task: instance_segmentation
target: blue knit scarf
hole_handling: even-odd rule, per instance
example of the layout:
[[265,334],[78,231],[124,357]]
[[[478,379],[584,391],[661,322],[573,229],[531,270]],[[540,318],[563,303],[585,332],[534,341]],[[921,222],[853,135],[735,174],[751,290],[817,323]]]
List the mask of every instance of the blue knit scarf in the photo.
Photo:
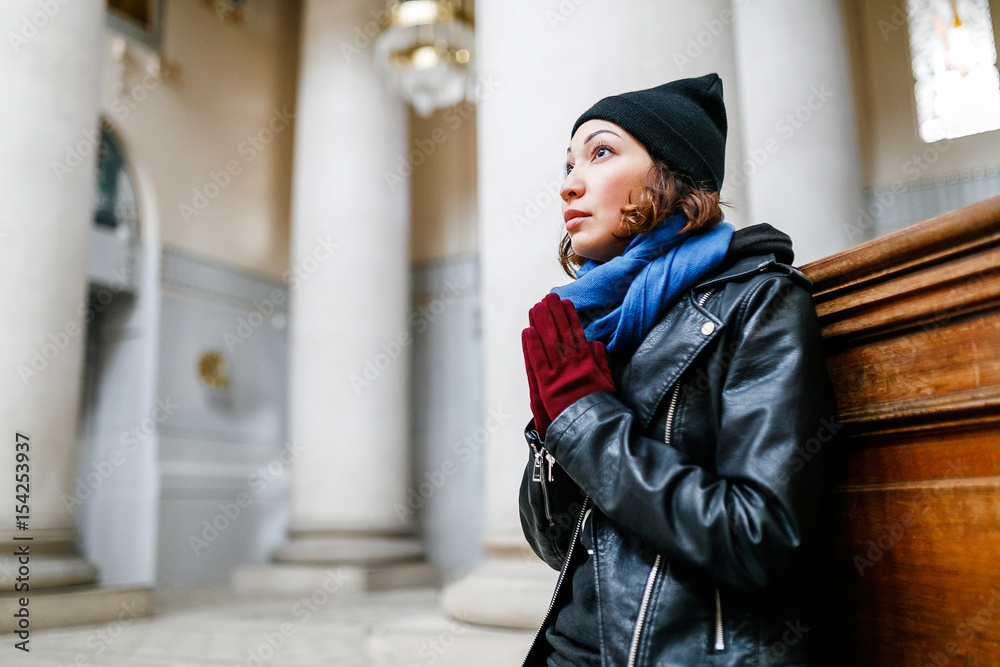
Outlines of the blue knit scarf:
[[723,221],[707,232],[676,234],[686,223],[685,215],[678,214],[660,222],[654,229],[633,238],[622,254],[604,262],[589,259],[578,269],[576,281],[551,289],[562,299],[570,299],[576,308],[588,340],[600,340],[606,347],[609,357],[621,360],[630,356],[678,297],[720,264],[728,249],[734,230],[730,223]]

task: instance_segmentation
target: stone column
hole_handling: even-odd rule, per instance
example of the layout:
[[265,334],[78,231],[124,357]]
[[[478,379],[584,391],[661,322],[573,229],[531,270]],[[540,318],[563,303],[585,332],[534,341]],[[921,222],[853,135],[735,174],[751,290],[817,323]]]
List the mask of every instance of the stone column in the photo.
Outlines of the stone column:
[[411,342],[408,317],[411,298],[409,188],[395,186],[389,177],[407,154],[407,114],[404,104],[392,96],[374,66],[371,42],[365,37],[375,34],[385,4],[378,0],[305,0],[303,12],[294,162],[290,296],[290,435],[294,448],[290,541],[274,555],[274,566],[238,569],[233,580],[237,590],[311,590],[328,579],[327,569],[338,565],[345,579],[339,585],[375,588],[428,580],[434,573],[424,559],[406,500],[410,464],[409,371]]
[[[556,261],[558,241],[564,232],[558,192],[571,128],[577,117],[602,96],[655,86],[675,79],[718,72],[723,80],[729,120],[727,172],[735,171],[742,160],[739,92],[732,38],[731,3],[727,0],[700,2],[585,2],[539,3],[532,0],[491,0],[477,4],[477,64],[486,85],[478,107],[478,171],[484,365],[484,412],[493,409],[516,415],[491,436],[485,450],[485,509],[483,542],[489,558],[480,569],[444,590],[443,605],[455,618],[504,627],[535,628],[546,610],[557,574],[537,559],[526,544],[519,521],[518,489],[529,451],[522,432],[531,414],[519,335],[528,322],[527,311],[553,287],[571,281]],[[738,206],[726,217],[739,227],[747,212],[742,189],[724,187],[723,195]]]
[[854,99],[841,6],[838,2],[803,3],[792,0],[736,1],[735,30],[739,71],[743,93],[742,118],[746,162],[742,171],[756,222],[768,222],[792,236],[796,266],[838,252],[864,239],[850,240],[846,226],[856,221],[863,202],[860,151]]
[[[63,496],[72,495],[86,323],[88,247],[93,214],[94,177],[98,144],[99,76],[105,7],[101,0],[41,3],[34,0],[11,0],[0,7],[0,34],[5,35],[0,55],[0,126],[7,128],[0,156],[0,308],[7,320],[0,330],[0,414],[3,443],[0,454],[0,633],[14,630],[21,597],[28,596],[31,628],[96,621],[118,617],[118,602],[130,601],[148,610],[148,596],[134,590],[103,592],[83,586],[97,582],[97,569],[77,552],[78,536],[72,514]],[[16,486],[15,474],[27,474],[27,489]],[[78,585],[74,593],[59,595],[57,587]],[[24,503],[29,507],[22,525],[16,522]],[[12,554],[23,547],[30,552],[26,560]]]

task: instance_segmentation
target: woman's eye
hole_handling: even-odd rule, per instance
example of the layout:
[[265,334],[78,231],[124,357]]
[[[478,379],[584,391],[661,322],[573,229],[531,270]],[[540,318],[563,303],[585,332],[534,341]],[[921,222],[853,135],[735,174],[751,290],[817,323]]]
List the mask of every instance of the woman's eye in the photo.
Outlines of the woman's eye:
[[573,165],[569,164],[566,164],[565,167],[564,173],[564,177],[570,175],[568,174],[572,171]]
[[595,148],[594,157],[597,158],[603,157],[605,155],[611,153],[610,147],[602,145]]

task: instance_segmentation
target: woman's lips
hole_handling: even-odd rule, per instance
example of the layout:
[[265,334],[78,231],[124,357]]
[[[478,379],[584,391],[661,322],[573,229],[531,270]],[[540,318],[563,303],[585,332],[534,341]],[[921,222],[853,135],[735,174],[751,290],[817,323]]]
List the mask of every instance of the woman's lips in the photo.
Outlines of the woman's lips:
[[584,218],[589,217],[589,215],[583,212],[570,209],[564,215],[565,223],[565,227],[567,231],[571,230],[578,226],[582,222]]

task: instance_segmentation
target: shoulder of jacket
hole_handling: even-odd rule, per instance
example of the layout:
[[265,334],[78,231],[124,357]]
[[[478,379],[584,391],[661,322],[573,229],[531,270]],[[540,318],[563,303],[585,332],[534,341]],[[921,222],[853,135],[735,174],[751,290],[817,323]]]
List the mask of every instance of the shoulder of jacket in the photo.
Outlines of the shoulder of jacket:
[[715,291],[730,283],[744,284],[749,282],[753,282],[753,278],[762,274],[771,274],[775,273],[786,276],[795,281],[811,293],[813,285],[811,280],[800,270],[788,264],[778,261],[773,253],[745,256],[706,276],[695,285],[694,292],[703,293],[711,288]]
[[[709,288],[713,292],[719,293],[704,302],[697,298],[699,293],[694,294],[692,300],[699,302],[691,307],[700,307],[711,312],[719,319],[719,323],[728,323],[741,322],[748,316],[748,311],[755,308],[750,302],[761,300],[770,301],[777,300],[783,302],[788,298],[791,290],[799,290],[802,296],[811,299],[812,287],[813,283],[807,276],[795,267],[774,261],[772,257],[770,261],[763,261],[755,270],[743,273],[721,283],[717,282]],[[706,290],[700,290],[700,294],[704,294]]]
[[777,286],[786,285],[794,285],[804,290],[811,295],[813,286],[813,282],[801,271],[793,266],[776,262],[770,262],[764,266],[757,272],[746,277],[741,283],[741,291],[755,291],[763,288],[768,284]]

